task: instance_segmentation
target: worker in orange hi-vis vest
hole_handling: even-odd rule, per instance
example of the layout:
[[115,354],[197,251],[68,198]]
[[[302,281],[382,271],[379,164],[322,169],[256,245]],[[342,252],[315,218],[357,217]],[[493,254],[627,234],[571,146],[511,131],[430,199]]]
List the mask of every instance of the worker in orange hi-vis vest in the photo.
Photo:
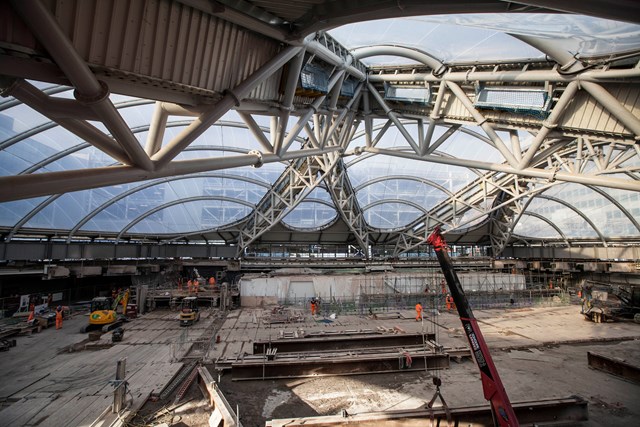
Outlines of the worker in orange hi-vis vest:
[[442,278],[441,285],[441,290],[442,294],[446,294],[447,293],[446,284],[445,280],[443,279]]
[[57,330],[62,328],[63,318],[63,311],[61,306],[58,306],[56,310],[56,328]]
[[311,313],[313,317],[316,313],[317,304],[315,298],[313,298],[310,303],[311,307]]
[[455,305],[453,298],[448,294],[447,293],[446,300],[446,307],[448,311],[449,311],[456,308]]
[[189,279],[187,283],[188,288],[188,292],[189,294],[192,293],[193,283],[191,279]]
[[422,303],[417,303],[415,307],[416,313],[415,321],[420,321],[422,320],[422,316],[423,306],[420,304]]
[[197,279],[193,281],[193,289],[196,294],[199,292],[199,282]]

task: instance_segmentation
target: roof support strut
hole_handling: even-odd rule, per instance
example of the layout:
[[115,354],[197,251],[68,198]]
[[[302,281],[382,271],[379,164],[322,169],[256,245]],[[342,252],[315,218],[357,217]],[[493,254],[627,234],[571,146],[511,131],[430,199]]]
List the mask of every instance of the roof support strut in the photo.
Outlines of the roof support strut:
[[109,99],[108,87],[97,79],[63,32],[55,19],[47,10],[44,4],[39,1],[25,1],[14,0],[12,5],[54,59],[66,76],[76,88],[75,96],[78,101],[88,107],[98,116],[127,154],[133,164],[147,171],[153,170],[153,164],[125,122]]

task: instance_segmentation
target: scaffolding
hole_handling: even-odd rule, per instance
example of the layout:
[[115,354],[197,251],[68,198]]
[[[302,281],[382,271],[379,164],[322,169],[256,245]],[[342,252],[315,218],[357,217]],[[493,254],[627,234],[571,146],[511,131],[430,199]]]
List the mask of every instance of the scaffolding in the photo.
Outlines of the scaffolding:
[[[348,279],[354,291],[352,295],[337,296],[330,290],[328,295],[319,295],[318,291],[308,290],[309,295],[291,295],[278,299],[278,305],[308,310],[312,298],[319,300],[318,315],[327,317],[332,314],[340,315],[345,314],[368,315],[413,309],[417,303],[421,303],[426,313],[447,310],[446,297],[449,291],[444,284],[444,277],[439,269],[430,269],[412,273],[385,272],[352,276]],[[470,304],[474,309],[505,308],[546,307],[570,304],[570,295],[561,287],[552,287],[532,286],[529,278],[521,274],[501,273],[486,271],[463,271],[458,274]]]

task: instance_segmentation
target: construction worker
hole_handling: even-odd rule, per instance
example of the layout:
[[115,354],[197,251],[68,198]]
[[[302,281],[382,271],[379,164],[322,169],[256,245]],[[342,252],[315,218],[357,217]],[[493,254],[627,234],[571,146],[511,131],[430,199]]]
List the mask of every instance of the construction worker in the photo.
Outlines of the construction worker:
[[215,279],[212,275],[209,279],[209,286],[210,288],[214,288],[216,283]]
[[190,278],[187,282],[188,292],[190,294],[192,293],[193,285],[193,283],[191,279]]
[[442,279],[440,284],[441,286],[441,290],[442,294],[446,294],[447,292],[446,287],[446,283],[444,279]]
[[56,309],[56,330],[60,329],[62,328],[63,318],[63,311],[61,306],[58,306]]
[[451,311],[451,309],[456,309],[455,304],[453,298],[449,295],[451,294],[447,294],[445,301],[446,301],[446,307],[448,311]]
[[418,321],[422,321],[422,315],[423,307],[420,302],[415,305],[416,315],[415,320]]
[[199,282],[196,278],[193,282],[193,285],[194,293],[196,293],[196,295],[199,291]]
[[317,303],[315,298],[312,298],[310,303],[311,307],[311,312],[312,316],[314,316],[316,315]]

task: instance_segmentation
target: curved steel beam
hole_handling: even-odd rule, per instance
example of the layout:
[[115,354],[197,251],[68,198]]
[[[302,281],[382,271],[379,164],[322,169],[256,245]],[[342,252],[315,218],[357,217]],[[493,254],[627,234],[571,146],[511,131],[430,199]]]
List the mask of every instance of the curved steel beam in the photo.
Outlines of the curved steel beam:
[[553,201],[562,205],[568,208],[573,211],[577,214],[591,226],[598,235],[604,247],[608,247],[607,242],[604,236],[596,225],[580,210],[576,208],[567,202],[561,199],[551,196],[542,194],[535,197]]
[[[554,229],[560,236],[568,247],[572,247],[568,240],[567,238],[562,231],[557,225],[547,218],[542,215],[539,214],[534,212],[523,212],[522,216],[531,216],[539,219],[546,223]],[[518,235],[524,237],[526,236],[520,235]],[[513,230],[511,234],[513,235]]]
[[623,205],[610,195],[601,189],[595,186],[587,185],[587,187],[603,196],[611,203],[617,207],[630,221],[636,228],[640,233],[640,224]]
[[108,207],[125,198],[139,191],[158,185],[165,183],[188,179],[207,178],[234,179],[235,180],[244,181],[259,186],[261,186],[268,190],[271,186],[264,182],[245,177],[237,176],[238,177],[222,174],[210,173],[208,174],[204,174],[192,176],[186,176],[172,177],[155,180],[138,186],[128,190],[108,200],[96,208],[79,221],[70,231],[66,242],[69,243],[74,234],[85,224],[94,217]]
[[430,180],[423,178],[414,176],[402,175],[387,175],[387,176],[375,178],[364,183],[354,188],[354,192],[357,192],[368,186],[381,182],[389,180],[406,180],[413,181],[425,184],[437,189],[451,197],[455,194],[444,187]]
[[7,242],[11,240],[17,231],[18,230],[38,213],[63,195],[64,194],[57,194],[48,197],[39,204],[34,208],[26,215],[22,219],[16,223],[12,229],[8,234],[6,238]]
[[[397,199],[386,199],[382,200],[377,200],[366,205],[362,207],[362,211],[364,212],[375,207],[379,205],[384,205],[393,203],[397,203],[401,205],[406,205],[415,208],[427,216],[431,216],[425,207],[422,206],[417,203],[413,202],[409,200]],[[376,231],[381,231],[384,229],[379,229]],[[397,226],[396,229],[401,227]],[[386,232],[389,233],[388,229]]]
[[412,59],[429,67],[433,70],[433,75],[440,76],[446,72],[447,68],[445,64],[438,58],[418,49],[394,45],[377,45],[353,49],[351,52],[355,58],[359,60],[370,57],[386,55],[402,57]]
[[195,201],[212,200],[224,201],[243,205],[250,208],[255,208],[254,204],[237,199],[221,196],[195,196],[197,197],[184,198],[165,203],[154,208],[137,217],[133,220],[119,232],[115,239],[116,245],[124,233],[125,233],[131,228],[149,216],[157,212],[172,206],[193,202]]
[[316,198],[305,198],[297,207],[286,215],[288,215],[293,212],[296,208],[305,203],[316,203],[324,205],[333,209],[335,214],[336,215],[324,224],[319,226],[313,227],[296,227],[289,224],[285,221],[286,216],[283,218],[282,223],[283,226],[294,231],[318,231],[326,229],[333,225],[340,217],[335,205],[328,201]]

